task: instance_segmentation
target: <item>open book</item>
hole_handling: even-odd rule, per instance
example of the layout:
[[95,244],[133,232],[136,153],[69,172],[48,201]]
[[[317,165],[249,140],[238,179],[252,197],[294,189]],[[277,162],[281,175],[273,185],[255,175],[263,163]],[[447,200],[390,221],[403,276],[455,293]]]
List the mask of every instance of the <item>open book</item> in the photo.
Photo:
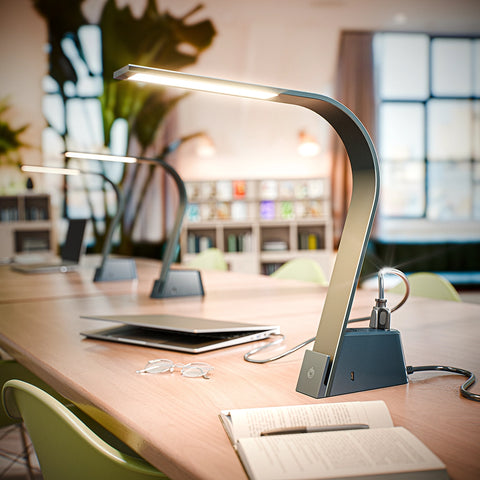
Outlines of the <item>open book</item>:
[[[402,427],[394,427],[388,408],[383,401],[352,402],[249,409],[240,409],[221,412],[220,419],[251,480],[302,480],[325,479],[405,479],[440,480],[449,478],[445,466],[419,439]],[[294,433],[305,429],[306,433]]]

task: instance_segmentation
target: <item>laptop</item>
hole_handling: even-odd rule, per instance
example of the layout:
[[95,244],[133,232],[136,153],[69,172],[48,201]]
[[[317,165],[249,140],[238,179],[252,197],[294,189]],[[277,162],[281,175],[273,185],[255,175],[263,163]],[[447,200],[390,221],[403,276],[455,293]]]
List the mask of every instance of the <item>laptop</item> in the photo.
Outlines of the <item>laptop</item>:
[[124,315],[102,316],[82,316],[82,318],[115,322],[118,324],[114,327],[80,333],[87,338],[97,339],[191,353],[200,353],[263,339],[267,338],[271,333],[279,333],[279,326],[267,325],[256,325],[237,322],[213,320],[202,318],[160,314],[151,315]]
[[82,252],[83,242],[87,219],[70,219],[69,221],[66,239],[61,249],[61,258],[50,260],[52,261],[29,263],[15,263],[10,266],[13,270],[25,273],[69,272],[78,266]]

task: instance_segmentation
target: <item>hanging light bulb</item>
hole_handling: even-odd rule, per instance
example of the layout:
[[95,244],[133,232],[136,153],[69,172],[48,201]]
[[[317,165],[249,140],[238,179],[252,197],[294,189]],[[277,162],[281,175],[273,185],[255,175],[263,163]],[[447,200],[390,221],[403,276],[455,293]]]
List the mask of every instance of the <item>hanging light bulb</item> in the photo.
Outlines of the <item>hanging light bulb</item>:
[[299,132],[299,141],[298,145],[297,150],[300,155],[304,157],[312,157],[317,155],[320,151],[320,146],[317,140],[311,135],[303,130]]
[[216,152],[216,148],[214,143],[211,137],[206,134],[202,134],[198,139],[196,150],[199,157],[209,157],[213,156]]

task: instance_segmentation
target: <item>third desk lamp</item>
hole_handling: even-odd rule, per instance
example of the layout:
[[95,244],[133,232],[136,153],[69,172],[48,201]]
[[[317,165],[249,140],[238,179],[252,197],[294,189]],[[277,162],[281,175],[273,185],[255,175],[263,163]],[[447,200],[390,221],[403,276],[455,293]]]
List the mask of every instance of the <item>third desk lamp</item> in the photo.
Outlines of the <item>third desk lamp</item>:
[[179,204],[172,229],[168,239],[162,261],[162,266],[159,279],[155,281],[151,294],[151,298],[166,298],[188,296],[204,296],[204,290],[200,272],[197,270],[183,269],[170,269],[171,265],[174,261],[177,250],[183,220],[188,204],[186,191],[184,183],[176,170],[168,163],[161,158],[151,158],[132,156],[120,156],[104,154],[73,152],[65,152],[67,157],[74,158],[93,159],[103,161],[115,161],[125,163],[141,163],[161,166],[173,179],[179,192]]
[[63,168],[43,166],[22,165],[21,169],[26,172],[39,173],[48,173],[66,175],[77,175],[82,174],[99,176],[105,181],[111,185],[115,192],[117,201],[117,211],[107,230],[102,248],[102,258],[100,266],[96,270],[94,276],[94,282],[107,281],[116,281],[136,279],[137,276],[135,263],[133,259],[125,258],[108,258],[111,252],[113,236],[122,216],[124,208],[124,195],[118,186],[104,174],[96,171],[89,171],[73,168]]
[[297,391],[316,398],[406,383],[407,379],[399,332],[395,330],[357,329],[346,329],[377,206],[379,193],[379,167],[374,145],[366,129],[358,119],[347,107],[333,99],[319,94],[225,80],[142,66],[127,65],[114,72],[114,78],[181,88],[264,100],[301,106],[313,111],[325,119],[335,130],[343,142],[351,164],[353,180],[351,201],[330,282],[313,349],[306,350],[297,385]]

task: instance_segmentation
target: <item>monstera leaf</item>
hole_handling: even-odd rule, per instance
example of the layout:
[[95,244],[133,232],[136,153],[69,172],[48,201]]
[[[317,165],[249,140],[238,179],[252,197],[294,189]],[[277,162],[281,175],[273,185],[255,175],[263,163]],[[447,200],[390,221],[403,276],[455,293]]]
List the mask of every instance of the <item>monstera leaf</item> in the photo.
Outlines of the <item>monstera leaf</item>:
[[28,125],[24,125],[18,128],[13,128],[7,120],[1,118],[6,111],[10,109],[7,98],[0,100],[0,165],[19,163],[19,149],[30,146],[25,143],[19,138],[24,131],[30,126]]
[[49,39],[49,75],[57,82],[60,92],[63,93],[63,87],[66,81],[77,82],[77,75],[73,66],[70,60],[65,54],[61,46],[62,39],[69,37],[73,40],[79,55],[87,65],[81,44],[77,34],[79,27],[88,23],[81,10],[81,5],[84,0],[33,0],[33,4],[38,13],[44,17],[48,25]]
[[191,24],[187,23],[188,19],[202,7],[200,4],[181,18],[175,18],[168,12],[158,12],[155,0],[149,0],[143,16],[136,19],[128,6],[118,10],[114,0],[107,0],[99,24],[102,32],[104,83],[104,90],[101,98],[105,136],[105,143],[109,145],[110,137],[109,133],[114,122],[118,117],[127,120],[131,134],[137,138],[144,152],[153,141],[155,134],[167,114],[185,95],[173,96],[166,93],[164,89],[150,86],[141,87],[132,83],[113,80],[113,72],[127,64],[135,64],[168,69],[180,69],[196,62],[201,52],[210,46],[216,33],[212,21],[206,20]]

